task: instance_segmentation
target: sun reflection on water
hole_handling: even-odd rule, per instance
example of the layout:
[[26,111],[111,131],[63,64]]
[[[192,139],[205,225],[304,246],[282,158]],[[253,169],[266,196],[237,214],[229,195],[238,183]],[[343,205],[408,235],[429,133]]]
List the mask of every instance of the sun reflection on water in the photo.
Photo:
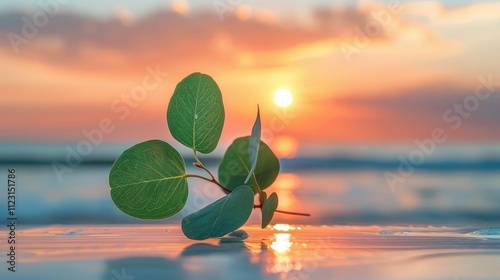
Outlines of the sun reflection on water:
[[280,232],[274,233],[270,247],[272,250],[274,257],[269,258],[268,261],[267,272],[274,274],[281,274],[282,278],[287,276],[290,272],[295,271],[300,271],[302,268],[300,260],[297,256],[297,252],[292,251],[294,246],[292,233],[290,232],[299,229],[296,227],[292,226],[288,224],[276,224],[271,228]]
[[271,247],[274,251],[281,254],[282,253],[288,252],[292,246],[293,245],[290,240],[291,234],[287,233],[275,233],[274,236],[275,240],[272,242]]
[[279,231],[283,231],[287,232],[291,230],[295,230],[296,229],[295,227],[288,224],[277,224],[272,226],[273,229]]

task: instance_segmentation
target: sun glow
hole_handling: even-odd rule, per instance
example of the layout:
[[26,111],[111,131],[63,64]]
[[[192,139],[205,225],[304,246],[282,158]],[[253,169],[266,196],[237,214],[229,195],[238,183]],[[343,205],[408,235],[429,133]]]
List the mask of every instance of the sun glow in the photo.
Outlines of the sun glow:
[[272,146],[274,151],[278,158],[292,158],[296,156],[298,149],[298,142],[295,138],[288,136],[282,135],[284,136],[279,136],[272,142]]
[[274,100],[277,105],[281,107],[287,107],[292,103],[293,99],[293,97],[290,91],[286,89],[280,89],[276,91],[274,95]]
[[275,240],[272,242],[271,247],[275,252],[280,253],[284,253],[288,251],[289,251],[293,244],[290,240],[291,234],[287,233],[276,233],[275,235],[274,233]]

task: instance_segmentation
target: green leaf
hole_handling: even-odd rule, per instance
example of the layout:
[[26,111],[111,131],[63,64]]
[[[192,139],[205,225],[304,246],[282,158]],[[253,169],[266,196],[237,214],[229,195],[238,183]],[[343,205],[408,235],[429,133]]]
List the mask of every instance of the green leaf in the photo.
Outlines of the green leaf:
[[[218,172],[220,183],[230,190],[232,190],[243,184],[250,170],[250,161],[248,151],[250,137],[243,137],[235,140],[228,148],[219,167]],[[259,149],[258,158],[254,173],[258,184],[261,190],[268,188],[276,179],[278,175],[280,167],[279,161],[267,144],[262,141],[261,140]],[[255,194],[258,193],[253,181],[254,180],[250,180],[247,185],[252,189]]]
[[202,240],[213,237],[221,237],[240,228],[248,219],[253,209],[254,200],[252,191],[248,186],[242,185],[229,194],[204,208],[192,214],[185,217],[182,221],[182,231],[188,238],[196,240]]
[[182,80],[176,87],[167,109],[167,118],[169,130],[175,139],[184,145],[202,153],[210,153],[216,148],[222,132],[225,116],[221,92],[215,81],[209,75],[198,73],[193,73]]
[[248,149],[249,161],[251,165],[251,168],[244,182],[246,184],[247,184],[251,177],[255,169],[257,162],[261,136],[261,129],[260,110],[258,105],[257,117],[253,127]]
[[184,162],[180,154],[171,145],[159,140],[152,140],[140,143],[124,151],[112,166],[109,177],[109,182],[111,189],[111,196],[113,201],[118,208],[125,213],[136,218],[149,219],[160,219],[172,216],[180,211],[184,206],[187,200],[188,194],[188,189]]
[[264,229],[271,222],[275,212],[277,210],[278,206],[278,197],[277,195],[274,191],[265,202],[262,209],[262,229]]

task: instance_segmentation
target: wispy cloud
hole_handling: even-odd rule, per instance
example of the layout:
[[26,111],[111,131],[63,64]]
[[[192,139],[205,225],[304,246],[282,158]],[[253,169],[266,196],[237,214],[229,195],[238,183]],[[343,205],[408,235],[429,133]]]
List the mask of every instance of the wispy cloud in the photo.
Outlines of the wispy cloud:
[[447,7],[438,1],[413,1],[405,5],[405,13],[408,15],[420,16],[426,18],[436,24],[465,24],[477,21],[492,21],[500,19],[500,3],[496,2],[481,2],[468,5],[464,5],[456,7]]
[[[376,36],[370,38],[371,42],[353,64],[346,63],[339,48],[342,43],[355,41],[355,30],[374,20],[374,14],[387,8],[383,2],[360,1],[354,6],[314,8],[307,22],[277,20],[272,11],[263,12],[248,5],[220,19],[214,11],[191,11],[184,1],[173,1],[173,10],[162,10],[144,17],[135,17],[131,11],[124,8],[117,9],[114,18],[104,19],[72,14],[57,14],[29,43],[21,44],[19,55],[14,54],[7,36],[10,32],[20,33],[23,25],[22,17],[30,14],[8,13],[0,15],[0,58],[3,68],[0,79],[1,125],[5,128],[3,136],[10,139],[41,138],[47,139],[78,138],[80,127],[95,125],[95,117],[108,115],[110,101],[127,92],[141,76],[146,65],[161,65],[164,70],[172,73],[165,85],[155,91],[132,118],[113,134],[114,139],[127,138],[134,130],[139,130],[137,137],[152,136],[165,137],[164,108],[176,82],[190,72],[200,71],[212,74],[222,87],[231,118],[228,122],[226,136],[235,136],[242,131],[242,122],[254,113],[246,107],[250,103],[258,103],[272,111],[272,92],[281,87],[289,87],[295,95],[297,117],[286,132],[299,139],[313,140],[352,139],[408,139],[427,132],[430,124],[438,120],[443,109],[472,90],[478,73],[471,77],[464,75],[470,69],[455,66],[467,59],[483,58],[484,53],[471,48],[467,24],[473,21],[486,26],[499,19],[499,3],[480,3],[451,8],[436,2],[412,2],[404,5],[401,13],[391,15],[391,22]],[[457,135],[457,139],[494,139],[499,136],[489,127],[498,115],[491,110],[496,101],[492,99]],[[482,33],[480,44],[495,43],[496,29]],[[447,24],[458,38],[450,38],[435,25]],[[12,118],[19,120],[15,125],[5,121]],[[334,122],[340,129],[327,129]],[[413,126],[411,130],[406,129],[410,122]]]

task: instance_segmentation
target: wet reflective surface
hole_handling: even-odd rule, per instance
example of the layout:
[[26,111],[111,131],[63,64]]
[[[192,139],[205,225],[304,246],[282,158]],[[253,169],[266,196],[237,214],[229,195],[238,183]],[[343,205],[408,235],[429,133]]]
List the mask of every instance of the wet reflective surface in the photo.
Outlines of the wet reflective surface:
[[[376,279],[498,279],[500,275],[500,247],[499,230],[495,228],[488,229],[439,227],[317,226],[302,226],[281,224],[262,230],[256,226],[243,227],[249,236],[246,240],[224,239],[212,239],[200,242],[195,242],[184,237],[179,227],[175,225],[118,226],[49,226],[21,229],[17,231],[18,239],[16,273],[7,272],[6,257],[2,253],[1,279],[99,279],[112,280],[169,279]],[[7,232],[1,231],[2,236],[6,236]]]

